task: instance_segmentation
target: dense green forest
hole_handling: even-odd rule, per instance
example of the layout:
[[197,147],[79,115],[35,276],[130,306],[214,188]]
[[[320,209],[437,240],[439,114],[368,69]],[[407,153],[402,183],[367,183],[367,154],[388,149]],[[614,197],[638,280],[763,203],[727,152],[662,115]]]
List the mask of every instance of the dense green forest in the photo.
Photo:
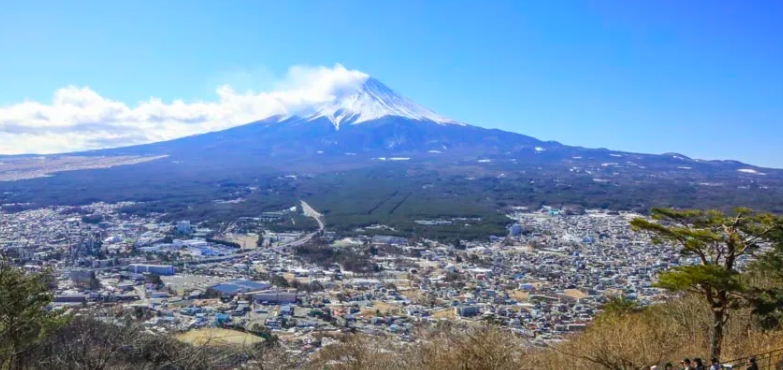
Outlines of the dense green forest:
[[[482,238],[492,234],[503,234],[508,220],[503,213],[508,207],[521,206],[537,209],[542,206],[580,205],[584,207],[645,212],[651,207],[708,208],[727,209],[737,205],[747,205],[760,210],[783,213],[783,191],[779,187],[761,186],[755,183],[730,184],[724,177],[713,180],[724,182],[722,186],[707,186],[679,178],[657,178],[653,180],[619,176],[607,182],[596,182],[592,176],[546,167],[518,165],[487,169],[458,165],[441,168],[425,164],[393,164],[328,172],[291,174],[275,170],[265,170],[257,164],[244,166],[239,164],[232,167],[182,166],[163,161],[155,161],[138,165],[98,170],[63,172],[51,177],[22,181],[0,183],[0,204],[6,212],[52,205],[78,205],[101,201],[108,202],[131,201],[138,203],[123,209],[129,213],[144,214],[152,212],[165,213],[167,219],[186,219],[218,223],[289,208],[304,199],[325,216],[329,228],[344,234],[375,224],[389,225],[393,230],[383,230],[384,234],[420,236],[444,240]],[[302,219],[285,221],[277,229],[311,229],[315,224]],[[453,220],[452,225],[421,225],[417,220]]]

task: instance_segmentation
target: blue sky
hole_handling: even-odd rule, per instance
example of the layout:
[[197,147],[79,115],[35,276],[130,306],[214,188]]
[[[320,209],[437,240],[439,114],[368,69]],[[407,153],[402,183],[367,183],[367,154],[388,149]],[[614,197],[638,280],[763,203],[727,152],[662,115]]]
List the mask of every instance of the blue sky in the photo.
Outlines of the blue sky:
[[[133,106],[154,96],[167,103],[179,98],[187,102],[217,100],[216,87],[228,83],[236,90],[269,91],[278,87],[292,66],[342,66],[369,74],[421,104],[445,116],[479,126],[499,128],[572,145],[654,153],[679,152],[697,158],[731,158],[765,166],[783,167],[783,6],[781,1],[432,1],[209,1],[18,2],[6,2],[0,15],[0,107],[0,116],[24,101],[51,104],[56,90],[71,86],[89,89],[103,98]],[[34,151],[50,141],[22,141],[17,125],[0,126],[0,139]]]

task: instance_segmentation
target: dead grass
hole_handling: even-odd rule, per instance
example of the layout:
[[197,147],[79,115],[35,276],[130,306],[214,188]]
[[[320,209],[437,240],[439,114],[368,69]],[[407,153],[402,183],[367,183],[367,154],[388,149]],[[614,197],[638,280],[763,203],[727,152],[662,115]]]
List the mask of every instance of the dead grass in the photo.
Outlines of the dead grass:
[[176,335],[177,339],[183,342],[195,345],[245,345],[251,345],[263,341],[263,339],[254,335],[233,330],[218,328],[205,328],[190,331]]
[[365,317],[376,317],[376,311],[380,311],[382,316],[389,315],[395,315],[401,313],[401,307],[398,305],[391,304],[379,301],[374,301],[372,307],[368,307],[360,312]]
[[515,300],[518,301],[524,301],[528,300],[529,294],[529,293],[518,290],[511,290],[513,291],[509,291],[509,296]]
[[445,309],[439,310],[431,312],[431,317],[440,319],[441,318],[455,319],[457,317],[455,313],[453,308],[449,308]]
[[584,298],[588,296],[587,294],[579,290],[573,289],[568,289],[564,291],[565,295],[576,299],[580,299]]

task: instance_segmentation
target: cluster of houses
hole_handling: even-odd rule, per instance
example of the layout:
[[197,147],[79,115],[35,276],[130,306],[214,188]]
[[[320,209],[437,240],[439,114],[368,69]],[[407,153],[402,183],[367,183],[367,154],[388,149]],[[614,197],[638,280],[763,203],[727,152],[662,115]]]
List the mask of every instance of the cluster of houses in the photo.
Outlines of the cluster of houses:
[[[283,343],[310,343],[316,332],[346,330],[394,335],[402,341],[410,340],[418,327],[448,320],[467,325],[491,321],[530,340],[531,345],[561,339],[566,333],[583,330],[611,297],[620,295],[647,305],[662,299],[663,292],[653,287],[658,272],[688,262],[668,247],[651,243],[647,236],[633,232],[628,225],[634,214],[588,211],[577,215],[551,208],[533,212],[522,210],[509,214],[508,235],[461,241],[458,245],[447,245],[431,240],[385,235],[383,224],[362,229],[367,233],[341,236],[327,230],[315,242],[346,255],[355,255],[378,267],[369,272],[352,270],[338,261],[327,264],[297,255],[295,248],[263,246],[244,252],[207,238],[211,230],[199,229],[188,222],[168,223],[157,222],[154,217],[118,216],[117,205],[98,204],[85,211],[100,218],[95,224],[58,209],[31,210],[13,215],[0,232],[0,247],[6,251],[19,249],[30,269],[50,264],[60,273],[53,306],[59,309],[85,309],[108,306],[144,312],[147,326],[176,331],[213,327],[227,327],[248,330],[259,326],[282,334]],[[300,240],[302,233],[268,233],[268,238],[278,243]],[[269,212],[253,220],[276,219],[283,213]],[[437,220],[419,220],[433,227],[449,225]],[[86,250],[74,250],[73,238],[87,240],[81,244]]]

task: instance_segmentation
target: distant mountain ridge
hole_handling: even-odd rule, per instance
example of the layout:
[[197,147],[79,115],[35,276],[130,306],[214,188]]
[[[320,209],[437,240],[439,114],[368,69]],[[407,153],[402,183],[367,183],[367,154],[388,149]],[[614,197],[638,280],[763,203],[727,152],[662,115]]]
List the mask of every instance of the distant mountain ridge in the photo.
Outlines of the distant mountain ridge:
[[[716,208],[721,209],[743,206],[783,213],[783,170],[763,168],[731,160],[711,161],[694,159],[678,153],[646,154],[571,146],[510,132],[474,126],[446,118],[399,95],[376,80],[369,79],[352,90],[340,91],[333,100],[284,116],[274,116],[229,129],[149,144],[59,155],[65,157],[75,156],[90,166],[90,156],[128,156],[134,160],[158,158],[141,163],[110,168],[75,171],[60,168],[53,176],[0,184],[0,203],[24,204],[28,207],[59,204],[130,201],[139,202],[136,211],[165,213],[177,219],[252,217],[263,211],[282,209],[301,199],[312,200],[317,210],[328,213],[327,219],[345,230],[376,224],[397,225],[402,230],[422,230],[411,220],[447,217],[478,217],[496,226],[501,233],[506,218],[497,211],[519,206],[535,208],[545,205],[579,205],[585,207],[645,211],[652,207]],[[451,236],[497,232],[460,228]],[[57,162],[57,155],[47,155],[45,159],[31,156],[25,160]]]
[[521,134],[473,126],[444,117],[395,92],[374,78],[369,78],[355,89],[339,92],[333,101],[316,105],[294,115],[269,117],[259,121],[221,131],[208,133],[162,142],[122,148],[99,150],[84,153],[91,155],[170,155],[174,161],[178,158],[205,161],[233,161],[256,162],[271,165],[282,162],[287,170],[296,170],[297,166],[340,157],[340,161],[362,166],[374,164],[373,158],[394,156],[445,163],[482,160],[482,164],[507,162],[554,166],[573,171],[595,169],[606,171],[642,173],[649,175],[664,171],[670,176],[684,177],[699,173],[702,178],[717,171],[737,176],[778,174],[782,171],[761,168],[735,161],[704,161],[673,153],[659,155],[634,153],[568,146],[552,141],[544,141]]
[[121,148],[92,151],[85,153],[106,155],[129,154],[160,154],[198,156],[206,150],[229,152],[236,152],[244,149],[250,157],[283,155],[296,156],[317,154],[334,155],[353,153],[421,152],[425,153],[444,152],[454,149],[480,151],[505,150],[516,147],[546,144],[538,140],[524,135],[472,126],[442,116],[397,93],[374,78],[369,78],[354,90],[337,92],[334,100],[303,109],[294,115],[277,115],[248,124],[221,131],[192,136],[168,141]]

